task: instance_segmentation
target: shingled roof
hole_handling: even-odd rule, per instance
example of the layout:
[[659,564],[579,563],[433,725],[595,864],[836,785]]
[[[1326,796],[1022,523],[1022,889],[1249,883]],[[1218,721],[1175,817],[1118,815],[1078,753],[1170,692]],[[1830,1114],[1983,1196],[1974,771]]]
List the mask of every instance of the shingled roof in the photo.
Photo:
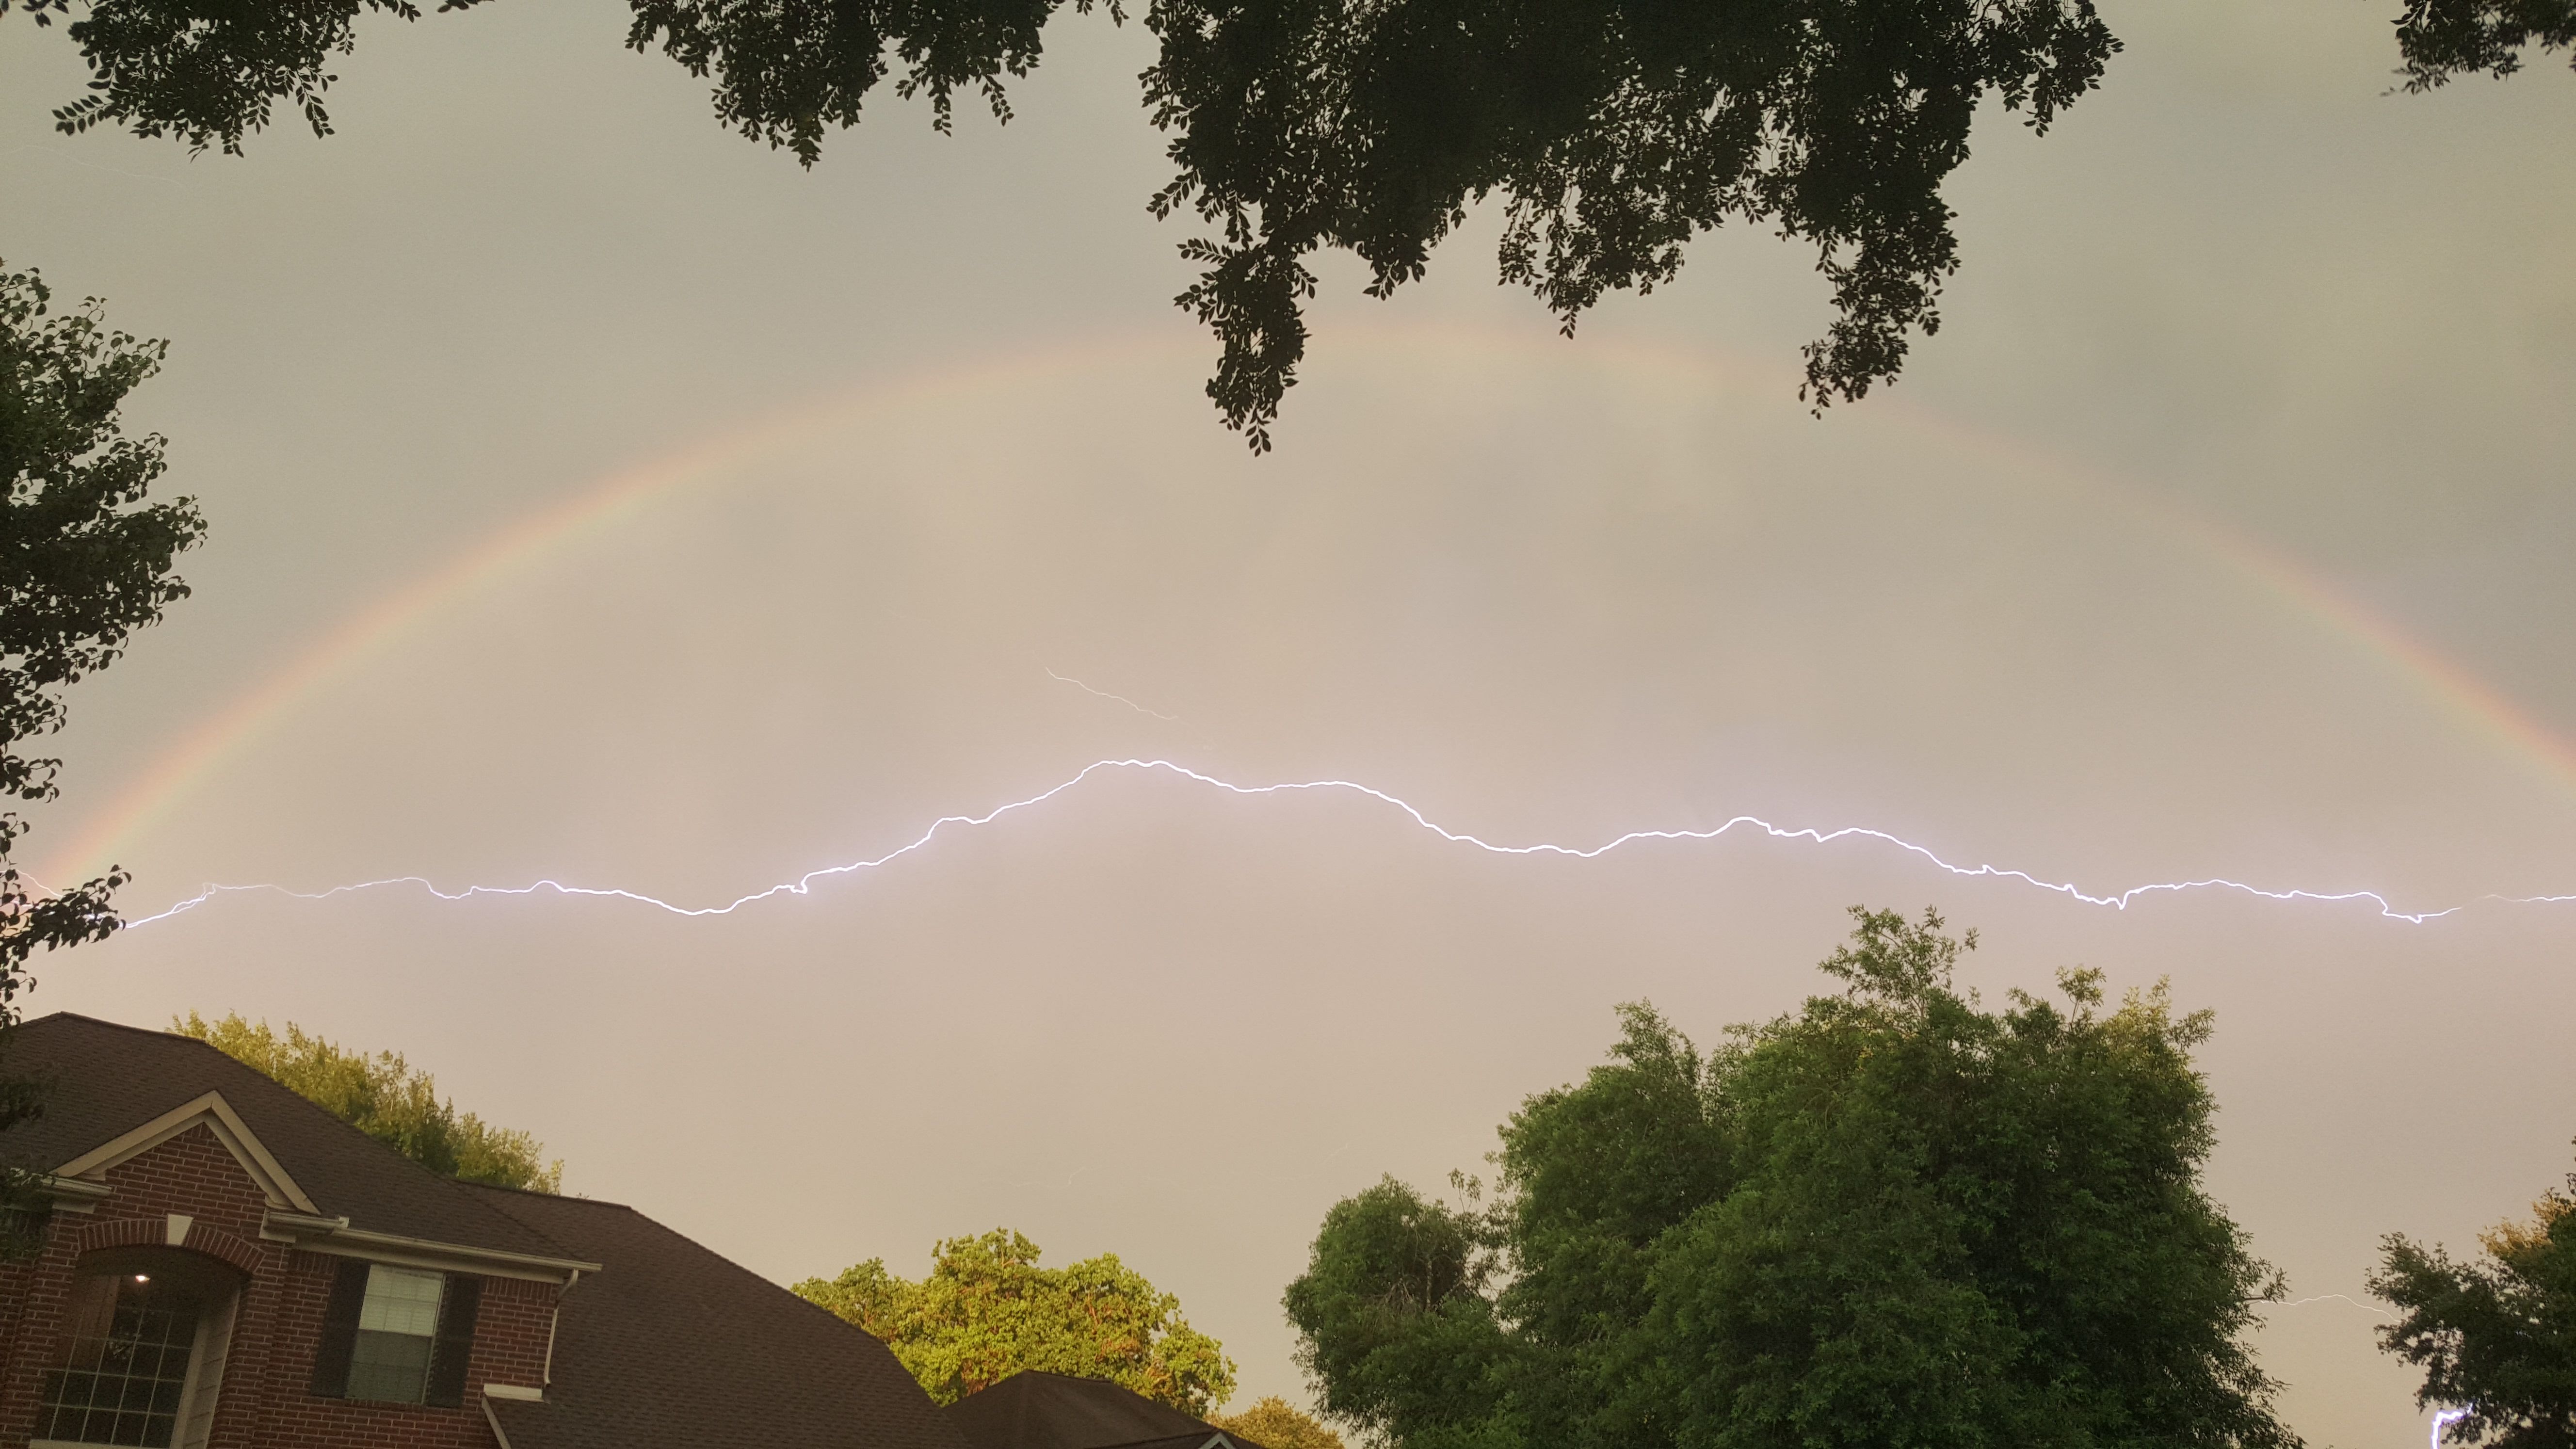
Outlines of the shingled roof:
[[26,1022],[10,1033],[0,1071],[50,1081],[42,1115],[0,1134],[0,1155],[20,1166],[49,1172],[167,1112],[217,1091],[325,1215],[343,1216],[368,1231],[550,1258],[573,1257],[525,1221],[494,1210],[471,1190],[414,1162],[259,1072],[192,1038],[62,1012]]
[[945,1411],[972,1449],[1207,1449],[1261,1449],[1184,1412],[1149,1400],[1111,1381],[1024,1370],[949,1406]]
[[491,1407],[511,1449],[626,1449],[645,1443],[967,1449],[964,1441],[881,1341],[626,1206],[474,1186],[493,1205],[603,1268],[575,1284],[562,1298],[552,1381],[545,1403],[492,1401]]

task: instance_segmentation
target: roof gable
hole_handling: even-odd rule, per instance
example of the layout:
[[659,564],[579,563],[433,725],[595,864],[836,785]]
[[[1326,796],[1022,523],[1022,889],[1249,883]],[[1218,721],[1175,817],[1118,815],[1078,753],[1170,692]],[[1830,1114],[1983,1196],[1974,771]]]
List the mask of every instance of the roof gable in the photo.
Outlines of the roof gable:
[[53,1176],[102,1183],[108,1171],[202,1124],[231,1155],[274,1207],[313,1215],[319,1209],[219,1091],[210,1091],[183,1103],[52,1169]]

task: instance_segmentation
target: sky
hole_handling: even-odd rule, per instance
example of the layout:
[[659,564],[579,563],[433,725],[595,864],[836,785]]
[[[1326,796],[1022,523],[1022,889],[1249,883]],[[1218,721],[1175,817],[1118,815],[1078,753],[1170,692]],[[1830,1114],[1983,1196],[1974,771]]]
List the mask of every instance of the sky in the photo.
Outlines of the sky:
[[[703,81],[623,49],[620,6],[577,0],[365,22],[330,94],[336,135],[268,132],[239,159],[48,124],[84,77],[61,33],[0,19],[0,257],[173,347],[129,408],[213,526],[182,570],[196,593],[72,699],[63,790],[23,852],[51,880],[122,863],[138,919],[222,884],[578,885],[715,907],[828,867],[901,856],[707,916],[622,896],[228,893],[43,966],[33,1005],[141,1024],[232,1010],[407,1054],[464,1107],[542,1137],[576,1192],[630,1203],[782,1283],[875,1257],[917,1276],[937,1238],[1011,1225],[1063,1262],[1109,1250],[1177,1294],[1258,1393],[1306,1398],[1277,1301],[1329,1204],[1389,1173],[1429,1187],[1481,1160],[1517,1103],[1601,1060],[1619,1003],[1647,998],[1699,1039],[1795,1008],[1859,904],[1938,909],[1982,936],[1964,978],[1991,998],[2080,962],[2218,1016],[2202,1061],[2222,1109],[2208,1186],[2290,1281],[2257,1344],[2312,1446],[2422,1443],[2409,1372],[2375,1350],[2362,1281],[2388,1231],[2460,1245],[2565,1177],[2576,1127],[2576,907],[2499,900],[2576,891],[2576,269],[2576,79],[2564,67],[2395,95],[2391,4],[2231,0],[2105,4],[2125,53],[2045,138],[1992,111],[1950,186],[1966,261],[1899,385],[1815,419],[1795,401],[1799,346],[1831,320],[1812,256],[1757,229],[1701,239],[1674,286],[1605,303],[1570,340],[1495,275],[1490,208],[1391,301],[1327,258],[1309,362],[1267,457],[1251,458],[1199,394],[1216,348],[1169,300],[1192,276],[1144,205],[1166,166],[1135,89],[1150,37],[1068,14],[1005,127],[966,113],[948,138],[889,94],[809,172],[715,124]],[[2208,877],[2386,901],[2280,901],[2214,887],[2098,905],[2015,878],[1951,875],[1930,856],[2106,895]],[[1477,846],[1597,846],[1633,831],[1709,831],[1735,817],[1895,837],[1646,839],[1588,858]]]

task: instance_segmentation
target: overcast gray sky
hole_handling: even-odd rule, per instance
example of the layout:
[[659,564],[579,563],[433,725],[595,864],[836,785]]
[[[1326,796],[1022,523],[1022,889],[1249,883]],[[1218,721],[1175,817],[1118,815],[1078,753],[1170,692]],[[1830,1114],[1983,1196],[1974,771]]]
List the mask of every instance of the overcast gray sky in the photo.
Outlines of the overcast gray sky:
[[[2185,878],[2382,893],[2404,910],[2576,889],[2576,266],[2576,81],[2564,68],[2396,97],[2390,4],[2169,0],[2106,6],[2127,53],[2046,139],[1991,114],[1953,188],[1967,264],[1899,387],[1814,421],[1793,400],[1799,345],[1830,320],[1808,255],[1757,232],[1704,240],[1676,287],[1606,304],[1571,343],[1494,277],[1490,215],[1437,255],[1429,282],[1378,304],[1328,261],[1310,365],[1267,459],[1249,459],[1198,395],[1214,346],[1168,303],[1190,274],[1142,203],[1165,173],[1134,88],[1148,37],[1068,15],[1006,129],[966,116],[949,139],[891,96],[811,174],[718,128],[699,81],[621,48],[622,8],[585,0],[363,24],[323,141],[279,130],[236,159],[47,125],[83,77],[60,32],[0,23],[0,253],[174,349],[133,407],[214,524],[185,571],[198,593],[73,702],[69,774],[28,855],[57,872],[94,847],[134,868],[136,915],[220,881],[301,888],[420,873],[447,889],[552,878],[713,905],[1057,786],[1099,758],[1159,756],[1238,784],[1348,779],[1496,843],[1594,845],[1633,829],[1855,825],[2100,893]],[[1240,1362],[1245,1393],[1301,1393],[1276,1301],[1327,1205],[1389,1171],[1425,1184],[1478,1161],[1520,1097],[1579,1075],[1612,1039],[1614,1003],[1647,996],[1697,1036],[1793,1007],[1858,903],[1939,907],[1985,936],[1970,973],[1989,993],[2082,961],[2219,1012],[2206,1063],[2224,1107],[2212,1186],[2302,1297],[2359,1293],[2381,1232],[2464,1240],[2564,1176],[2576,1122],[2576,906],[2482,904],[2434,923],[2200,891],[2105,910],[2007,880],[1961,880],[1884,843],[1644,842],[1593,860],[1483,853],[1354,792],[1239,797],[1165,773],[1117,771],[882,866],[712,918],[611,899],[233,896],[47,963],[35,1004],[133,1022],[234,1009],[409,1053],[466,1107],[541,1135],[579,1192],[631,1202],[782,1282],[875,1256],[917,1275],[934,1237],[1011,1224],[1063,1260],[1111,1249],[1173,1291]],[[2312,1444],[2419,1444],[2409,1375],[2373,1350],[2369,1310],[2330,1297],[2274,1312],[2261,1346]]]

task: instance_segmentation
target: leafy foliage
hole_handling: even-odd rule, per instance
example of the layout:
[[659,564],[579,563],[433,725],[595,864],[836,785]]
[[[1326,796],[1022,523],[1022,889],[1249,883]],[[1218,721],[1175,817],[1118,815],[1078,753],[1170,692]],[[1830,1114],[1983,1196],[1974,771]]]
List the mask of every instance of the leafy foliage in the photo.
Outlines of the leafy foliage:
[[1922,0],[1870,5],[1803,0],[1724,5],[1628,0],[1269,0],[1157,0],[1146,17],[1164,47],[1145,89],[1179,175],[1153,200],[1158,216],[1191,206],[1220,233],[1182,248],[1209,269],[1179,300],[1216,331],[1225,348],[1209,394],[1260,448],[1306,345],[1299,304],[1317,285],[1302,259],[1322,245],[1348,249],[1368,265],[1377,297],[1424,274],[1431,249],[1464,220],[1468,204],[1498,193],[1504,201],[1503,279],[1530,287],[1568,329],[1608,289],[1650,290],[1677,274],[1685,242],[1734,218],[1815,243],[1840,316],[1826,338],[1808,347],[1806,393],[1819,407],[1895,378],[1913,330],[1937,330],[1936,294],[1958,259],[1940,184],[1962,160],[1975,107],[1990,92],[2041,128],[2097,82],[2116,43],[2087,0]]
[[[1215,231],[1180,248],[1206,270],[1177,300],[1217,333],[1223,352],[1207,391],[1226,421],[1261,451],[1307,346],[1302,307],[1317,285],[1306,259],[1320,248],[1346,249],[1370,267],[1372,296],[1423,276],[1432,249],[1489,196],[1504,203],[1503,279],[1530,288],[1567,329],[1608,290],[1649,291],[1677,275],[1686,242],[1733,219],[1815,245],[1838,318],[1808,351],[1804,394],[1820,408],[1896,378],[1915,334],[1937,331],[1936,295],[1959,261],[1941,185],[1963,160],[1976,108],[1991,95],[2041,129],[2096,84],[2117,44],[2088,0],[1775,0],[1723,5],[1654,0],[1149,0],[1143,19],[1162,47],[1142,86],[1177,173],[1150,201],[1158,217],[1192,209]],[[940,130],[967,88],[1007,121],[1005,80],[1031,71],[1058,0],[631,0],[630,48],[661,51],[714,85],[719,120],[813,164],[828,129],[856,124],[868,96],[899,62],[898,97],[927,95]],[[348,53],[361,12],[417,17],[408,0],[86,0],[86,16],[67,27],[93,70],[92,94],[55,113],[66,132],[108,123],[235,152],[284,99],[321,135],[330,56]],[[38,21],[70,12],[72,0],[28,0]]]
[[1988,1011],[1950,985],[1965,940],[1944,936],[1939,918],[1856,911],[1855,937],[1822,965],[1845,987],[1767,1025],[1738,1028],[1708,1055],[1647,1006],[1623,1008],[1621,1041],[1584,1082],[1532,1096],[1502,1129],[1497,1197],[1486,1207],[1469,1179],[1453,1208],[1389,1180],[1332,1208],[1285,1303],[1328,1414],[1400,1449],[1753,1449],[1776,1445],[2296,1446],[2269,1408],[2274,1388],[2240,1342],[2254,1302],[2279,1284],[2199,1185],[2214,1105],[2189,1056],[2210,1030],[2205,1013],[2176,1018],[2162,986],[2106,1009],[2097,972],[2062,973],[2062,1002],[2013,993],[2005,1010]]
[[[199,150],[211,142],[236,155],[246,134],[269,125],[275,101],[286,99],[318,136],[331,133],[321,95],[336,78],[322,71],[330,56],[352,51],[354,22],[361,12],[381,12],[416,20],[420,10],[403,0],[261,0],[256,4],[207,5],[198,0],[98,0],[68,29],[94,70],[89,94],[53,112],[59,130],[74,135],[100,124],[121,124],[146,137],[177,136]],[[70,0],[21,0],[40,27],[71,10]],[[441,9],[461,8],[476,0],[452,0]]]
[[[96,298],[59,314],[39,273],[0,271],[0,550],[0,795],[24,804],[53,799],[59,761],[24,754],[26,743],[62,728],[62,690],[115,661],[131,635],[189,592],[172,571],[175,555],[200,539],[204,525],[192,501],[144,502],[165,467],[160,436],[125,437],[118,412],[127,394],[157,370],[167,345],[108,330]],[[109,899],[126,878],[119,868],[79,885],[55,890],[24,876],[11,857],[28,824],[15,810],[0,813],[0,1051],[17,1019],[33,953],[101,940],[120,926]],[[27,1174],[0,1162],[0,1252],[9,1251],[34,1206]],[[42,1111],[39,1084],[0,1076],[0,1132]]]
[[204,1042],[254,1068],[382,1142],[439,1173],[467,1181],[548,1193],[561,1193],[562,1161],[544,1162],[541,1144],[528,1132],[489,1125],[472,1113],[457,1114],[451,1101],[438,1097],[433,1075],[410,1068],[403,1057],[387,1050],[371,1054],[346,1050],[289,1022],[282,1036],[263,1021],[254,1025],[236,1013],[211,1023],[193,1011],[184,1019],[173,1018],[171,1031]]
[[1489,1222],[1470,1210],[1454,1209],[1389,1178],[1330,1209],[1315,1242],[1308,1272],[1289,1285],[1283,1300],[1290,1320],[1301,1332],[1300,1363],[1322,1390],[1322,1408],[1376,1442],[1430,1449],[1456,1445],[1519,1443],[1509,1424],[1492,1424],[1505,1400],[1511,1345],[1486,1288],[1496,1269]]
[[808,1279],[793,1291],[885,1341],[936,1401],[950,1404],[1025,1369],[1110,1380],[1155,1401],[1202,1416],[1232,1394],[1235,1370],[1217,1340],[1190,1327],[1175,1296],[1160,1290],[1110,1253],[1053,1270],[1039,1266],[1040,1248],[1016,1231],[997,1229],[977,1237],[961,1237],[937,1243],[929,1276],[915,1283],[890,1274],[880,1258],[858,1263],[832,1280]]
[[2576,0],[2409,0],[2398,29],[2408,91],[2423,93],[2463,74],[2484,73],[2501,79],[2518,71],[2526,48],[2544,53],[2576,47]]
[[2370,1280],[2373,1293],[2402,1311],[2399,1321],[2380,1330],[2383,1347],[2425,1370],[2418,1405],[2455,1407],[2465,1412],[2448,1435],[2469,1444],[2493,1440],[2502,1449],[2568,1449],[2576,1444],[2576,1173],[2564,1188],[2538,1200],[2531,1223],[2505,1222],[2482,1236],[2483,1261],[2454,1262],[2440,1246],[2427,1249],[2396,1233],[2383,1239],[2384,1267]]
[[1314,1416],[1296,1408],[1276,1395],[1262,1397],[1240,1414],[1211,1416],[1208,1421],[1237,1439],[1248,1440],[1261,1449],[1345,1449],[1341,1437]]
[[[201,539],[204,525],[191,499],[143,504],[165,467],[161,436],[124,437],[117,412],[130,391],[157,371],[167,345],[108,330],[96,298],[67,314],[50,311],[50,292],[37,272],[0,273],[0,546],[0,795],[31,804],[53,799],[59,761],[22,754],[25,742],[58,731],[65,719],[60,691],[115,661],[134,631],[158,621],[165,607],[189,593],[171,571],[175,555]],[[44,890],[6,862],[28,826],[15,811],[0,814],[0,1022],[10,1019],[31,951],[101,939],[117,927],[107,896],[124,879],[119,871],[59,893]]]
[[[42,1250],[52,1203],[39,1192],[40,1174],[0,1154],[0,1263],[21,1259]],[[0,1075],[0,1132],[41,1115],[45,1084],[38,1080]]]
[[[901,99],[928,93],[936,130],[950,131],[955,91],[971,87],[981,95],[998,121],[1012,118],[1002,76],[1025,77],[1041,56],[1040,31],[1061,0],[871,0],[827,5],[769,0],[631,0],[635,12],[627,43],[640,53],[657,45],[697,77],[716,73],[715,107],[719,120],[750,138],[793,151],[806,167],[816,163],[826,129],[857,125],[865,98],[886,75],[889,50],[907,66],[895,89]],[[1074,0],[1078,12],[1092,10],[1092,0]],[[1124,19],[1114,0],[1109,12]]]

